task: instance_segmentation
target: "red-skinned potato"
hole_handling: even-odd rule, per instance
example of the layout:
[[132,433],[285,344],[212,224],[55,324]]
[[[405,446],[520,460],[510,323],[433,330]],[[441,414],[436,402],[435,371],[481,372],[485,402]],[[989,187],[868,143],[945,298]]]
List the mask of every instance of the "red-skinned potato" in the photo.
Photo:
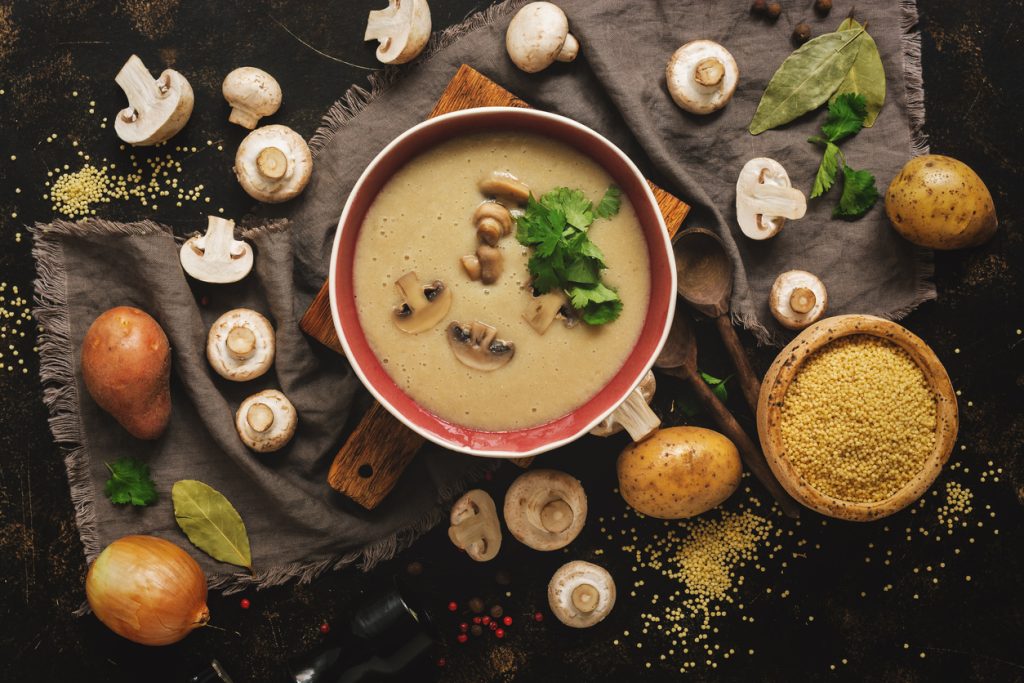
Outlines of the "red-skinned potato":
[[93,321],[82,342],[81,358],[83,379],[89,393],[99,406],[109,413],[131,434],[140,439],[153,440],[161,436],[169,422],[171,410],[169,379],[171,357],[168,339],[159,324],[145,312],[134,307],[120,306],[104,312]]

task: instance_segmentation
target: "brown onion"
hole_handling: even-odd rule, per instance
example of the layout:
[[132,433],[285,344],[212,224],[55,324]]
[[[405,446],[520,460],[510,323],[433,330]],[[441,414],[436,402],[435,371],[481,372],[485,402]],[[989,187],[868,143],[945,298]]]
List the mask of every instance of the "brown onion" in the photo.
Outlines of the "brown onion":
[[165,645],[179,641],[194,629],[206,625],[211,615],[206,605],[207,587],[205,574],[195,560],[177,545],[155,536],[131,535],[116,540],[103,550],[90,567],[86,579],[86,594],[90,607],[99,620],[116,633],[134,642],[146,645]]

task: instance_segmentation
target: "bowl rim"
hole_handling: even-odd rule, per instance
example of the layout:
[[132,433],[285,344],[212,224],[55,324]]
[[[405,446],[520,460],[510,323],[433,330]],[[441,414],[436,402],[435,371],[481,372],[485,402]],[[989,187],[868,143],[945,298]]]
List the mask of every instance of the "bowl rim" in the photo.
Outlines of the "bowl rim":
[[[335,330],[349,364],[365,388],[395,418],[426,439],[448,450],[481,457],[498,458],[526,458],[566,445],[586,434],[616,410],[638,386],[653,365],[668,336],[671,321],[675,313],[677,276],[669,233],[656,198],[646,178],[633,161],[616,145],[595,130],[569,118],[536,108],[504,107],[477,107],[447,113],[427,119],[411,127],[396,137],[377,153],[363,171],[349,193],[335,231],[329,266],[328,287],[331,315]],[[338,262],[343,230],[353,206],[353,200],[368,181],[374,169],[398,147],[427,128],[443,125],[454,120],[501,115],[546,120],[555,124],[572,128],[602,145],[623,163],[624,169],[638,181],[643,197],[651,207],[659,228],[660,246],[666,256],[669,276],[667,308],[660,335],[649,356],[626,390],[589,422],[578,425],[565,437],[541,443],[534,447],[520,450],[496,449],[484,450],[452,441],[415,423],[389,401],[368,377],[355,354],[340,319],[337,282]],[[479,430],[451,423],[460,429],[480,433],[499,434],[503,433],[514,434],[543,426],[539,425],[521,430],[493,431]],[[644,322],[637,341],[627,358],[631,357],[640,341],[648,331],[649,316]],[[603,388],[582,404],[557,420],[574,414],[602,393]],[[415,404],[442,422],[448,422],[424,408],[403,390],[399,388]],[[652,252],[657,250],[645,230],[645,241]]]
[[[766,374],[759,397],[756,419],[759,439],[768,464],[783,487],[799,502],[825,515],[852,521],[872,521],[895,513],[920,498],[934,482],[952,453],[958,430],[958,410],[956,396],[947,372],[933,350],[920,338],[898,323],[874,316],[859,314],[848,314],[826,318],[806,328],[779,353]],[[786,456],[781,434],[781,408],[790,385],[806,359],[832,342],[844,337],[865,334],[890,341],[906,351],[921,370],[936,400],[936,432],[933,447],[919,471],[899,489],[885,499],[865,502],[851,501],[834,497],[819,490],[806,480]]]

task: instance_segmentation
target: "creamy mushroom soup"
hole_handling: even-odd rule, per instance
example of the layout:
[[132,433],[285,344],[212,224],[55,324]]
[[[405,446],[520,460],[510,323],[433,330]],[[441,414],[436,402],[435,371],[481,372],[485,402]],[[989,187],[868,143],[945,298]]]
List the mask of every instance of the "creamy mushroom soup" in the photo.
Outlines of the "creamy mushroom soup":
[[[387,182],[368,211],[358,237],[354,261],[354,296],[359,318],[369,344],[395,382],[419,404],[446,421],[480,430],[503,431],[535,426],[562,417],[594,396],[619,370],[639,337],[648,305],[650,282],[647,246],[636,213],[624,195],[617,215],[593,222],[588,236],[604,253],[607,269],[602,272],[602,281],[617,289],[623,305],[618,319],[603,325],[576,324],[570,328],[561,313],[541,335],[524,315],[536,302],[527,265],[533,249],[517,242],[515,228],[497,241],[502,271],[492,285],[471,278],[459,258],[482,251],[473,216],[484,199],[478,183],[496,171],[516,176],[536,197],[562,186],[581,189],[596,206],[613,179],[591,159],[554,139],[527,133],[475,133],[440,144],[410,161]],[[483,356],[457,355],[483,335]],[[485,334],[487,328],[473,323],[492,325],[495,343]],[[567,301],[562,313],[573,310]],[[414,303],[402,291],[418,298]]]

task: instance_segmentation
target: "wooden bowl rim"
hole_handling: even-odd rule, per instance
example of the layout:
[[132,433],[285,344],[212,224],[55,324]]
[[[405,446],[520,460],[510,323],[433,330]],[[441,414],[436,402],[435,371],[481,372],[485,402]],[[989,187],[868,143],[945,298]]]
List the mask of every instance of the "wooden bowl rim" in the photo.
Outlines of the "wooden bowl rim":
[[[830,317],[813,324],[802,332],[780,352],[766,374],[759,397],[757,413],[757,426],[760,441],[769,466],[784,488],[797,500],[806,506],[828,516],[854,521],[870,521],[890,515],[919,499],[935,480],[951,454],[958,430],[958,409],[955,393],[947,372],[932,349],[920,338],[898,323],[869,315],[851,314]],[[917,474],[894,494],[880,501],[860,502],[839,499],[819,491],[802,477],[786,456],[780,428],[782,403],[792,381],[807,358],[828,344],[843,337],[864,334],[888,340],[906,351],[922,371],[936,398],[936,438],[932,451]]]

